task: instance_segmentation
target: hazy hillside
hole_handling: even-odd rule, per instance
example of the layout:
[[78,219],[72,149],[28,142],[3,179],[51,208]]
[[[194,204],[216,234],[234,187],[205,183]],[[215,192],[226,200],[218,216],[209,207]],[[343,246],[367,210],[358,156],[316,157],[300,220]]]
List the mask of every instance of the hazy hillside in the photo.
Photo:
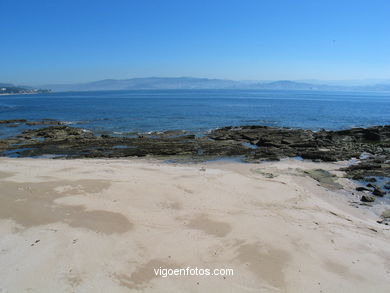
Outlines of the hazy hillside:
[[[73,84],[50,84],[37,87],[42,88],[49,89],[56,92],[71,91],[90,91],[113,90],[141,90],[164,89],[258,89],[281,90],[340,90],[363,91],[390,91],[390,84],[377,84],[356,86],[348,85],[342,85],[334,84],[330,85],[318,83],[300,82],[286,80],[269,82],[247,81],[239,81],[220,79],[197,78],[187,77],[147,77],[149,78],[114,79],[108,79],[92,82]],[[0,87],[17,87],[10,84],[0,83]],[[26,89],[34,89],[33,87],[23,86]]]
[[44,88],[49,88],[54,91],[87,91],[110,90],[128,90],[135,89],[139,90],[146,89],[301,89],[305,90],[316,89],[328,89],[330,86],[319,85],[315,85],[307,83],[288,81],[262,82],[250,81],[239,81],[216,79],[185,77],[171,78],[151,77],[149,78],[136,78],[120,80],[109,79],[85,83],[75,84],[65,84],[45,85]]
[[66,84],[44,85],[54,91],[81,91],[104,90],[119,90],[142,89],[213,89],[234,88],[238,88],[240,84],[239,82],[228,80],[211,79],[203,78],[193,78],[187,77],[171,78],[152,77],[148,78],[136,78],[120,80],[109,79],[79,84]]

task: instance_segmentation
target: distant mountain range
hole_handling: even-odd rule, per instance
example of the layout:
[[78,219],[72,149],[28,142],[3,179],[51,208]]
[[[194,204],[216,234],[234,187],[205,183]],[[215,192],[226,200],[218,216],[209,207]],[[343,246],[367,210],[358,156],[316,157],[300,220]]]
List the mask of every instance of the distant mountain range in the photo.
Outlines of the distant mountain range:
[[43,88],[47,88],[53,91],[88,91],[111,90],[140,90],[163,89],[266,89],[289,90],[351,90],[374,91],[390,91],[390,83],[386,84],[382,84],[363,86],[330,85],[324,84],[290,81],[287,80],[283,81],[261,82],[255,81],[239,81],[220,79],[197,78],[187,77],[147,77],[149,78],[113,79],[108,79],[86,83],[72,84],[52,84],[40,86]]
[[[76,91],[91,91],[114,90],[136,90],[181,89],[247,89],[292,90],[335,90],[368,91],[390,91],[390,83],[366,85],[347,85],[331,84],[323,84],[316,82],[301,82],[285,80],[268,82],[250,81],[239,81],[220,79],[197,78],[187,77],[148,77],[146,78],[116,79],[108,79],[97,81],[84,83],[70,84],[52,84],[42,85],[37,88],[48,89],[55,92]],[[8,86],[14,86],[9,84],[2,84]],[[26,88],[32,88],[24,86]]]

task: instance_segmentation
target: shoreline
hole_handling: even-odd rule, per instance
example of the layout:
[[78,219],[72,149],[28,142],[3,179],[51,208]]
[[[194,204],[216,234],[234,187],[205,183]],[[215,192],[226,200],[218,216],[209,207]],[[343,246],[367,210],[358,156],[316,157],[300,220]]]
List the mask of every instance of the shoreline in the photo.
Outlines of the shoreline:
[[150,157],[199,162],[224,158],[240,158],[247,162],[277,161],[286,158],[295,158],[311,160],[317,162],[333,162],[351,160],[351,164],[340,170],[346,172],[348,178],[360,181],[362,185],[358,191],[366,191],[372,194],[362,194],[361,201],[366,202],[372,202],[378,197],[388,196],[390,188],[390,125],[332,131],[323,130],[316,132],[310,130],[272,127],[258,125],[235,127],[229,126],[213,130],[201,136],[181,130],[135,134],[131,137],[111,136],[106,134],[98,135],[84,129],[67,125],[61,121],[46,119],[39,121],[29,121],[24,119],[0,120],[1,127],[8,127],[17,125],[33,126],[12,137],[0,139],[0,156],[11,157],[49,157],[56,159]]
[[42,94],[46,94],[43,92],[32,92],[30,93],[0,93],[0,96],[17,95],[31,95]]
[[[97,286],[107,292],[126,292],[133,290],[143,290],[149,292],[181,292],[185,291],[264,292],[385,292],[389,290],[390,231],[389,226],[377,223],[378,217],[372,210],[356,207],[350,194],[336,188],[338,183],[348,189],[354,186],[337,170],[344,164],[335,163],[299,161],[291,159],[261,163],[207,162],[187,164],[168,164],[155,159],[83,159],[63,160],[20,158],[0,158],[0,184],[2,191],[0,198],[1,289],[5,292],[18,292],[30,288],[31,292],[58,292],[81,291]],[[203,268],[229,268],[234,270],[234,276],[187,276],[163,278],[152,274],[154,268],[185,268],[189,266]],[[333,182],[317,182],[307,172],[320,168],[337,176]]]

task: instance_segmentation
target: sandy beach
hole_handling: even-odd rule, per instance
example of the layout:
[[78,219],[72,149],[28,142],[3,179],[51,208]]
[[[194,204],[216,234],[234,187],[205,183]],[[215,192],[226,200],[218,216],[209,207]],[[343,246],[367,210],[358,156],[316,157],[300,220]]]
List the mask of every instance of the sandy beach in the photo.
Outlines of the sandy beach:
[[[213,162],[194,164],[168,164],[153,160],[121,160],[93,159],[69,160],[0,158],[0,292],[232,292],[390,292],[390,226],[377,224],[378,216],[369,209],[353,205],[352,182],[339,177],[336,181],[346,187],[342,190],[320,184],[301,171],[321,168],[340,176],[340,163],[316,163],[292,160],[254,164],[246,164],[231,162]],[[233,269],[234,276],[156,276],[154,268],[178,269],[186,268]]]

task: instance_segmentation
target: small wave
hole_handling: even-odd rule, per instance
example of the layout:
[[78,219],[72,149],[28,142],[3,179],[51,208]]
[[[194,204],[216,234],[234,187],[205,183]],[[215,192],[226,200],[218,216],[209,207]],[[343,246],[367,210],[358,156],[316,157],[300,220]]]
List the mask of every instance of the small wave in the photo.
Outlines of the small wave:
[[87,120],[81,121],[83,120],[79,120],[77,121],[62,121],[60,122],[64,125],[70,125],[85,124],[92,122]]
[[12,109],[19,108],[22,106],[18,105],[6,104],[0,103],[0,110],[1,108],[6,109]]

